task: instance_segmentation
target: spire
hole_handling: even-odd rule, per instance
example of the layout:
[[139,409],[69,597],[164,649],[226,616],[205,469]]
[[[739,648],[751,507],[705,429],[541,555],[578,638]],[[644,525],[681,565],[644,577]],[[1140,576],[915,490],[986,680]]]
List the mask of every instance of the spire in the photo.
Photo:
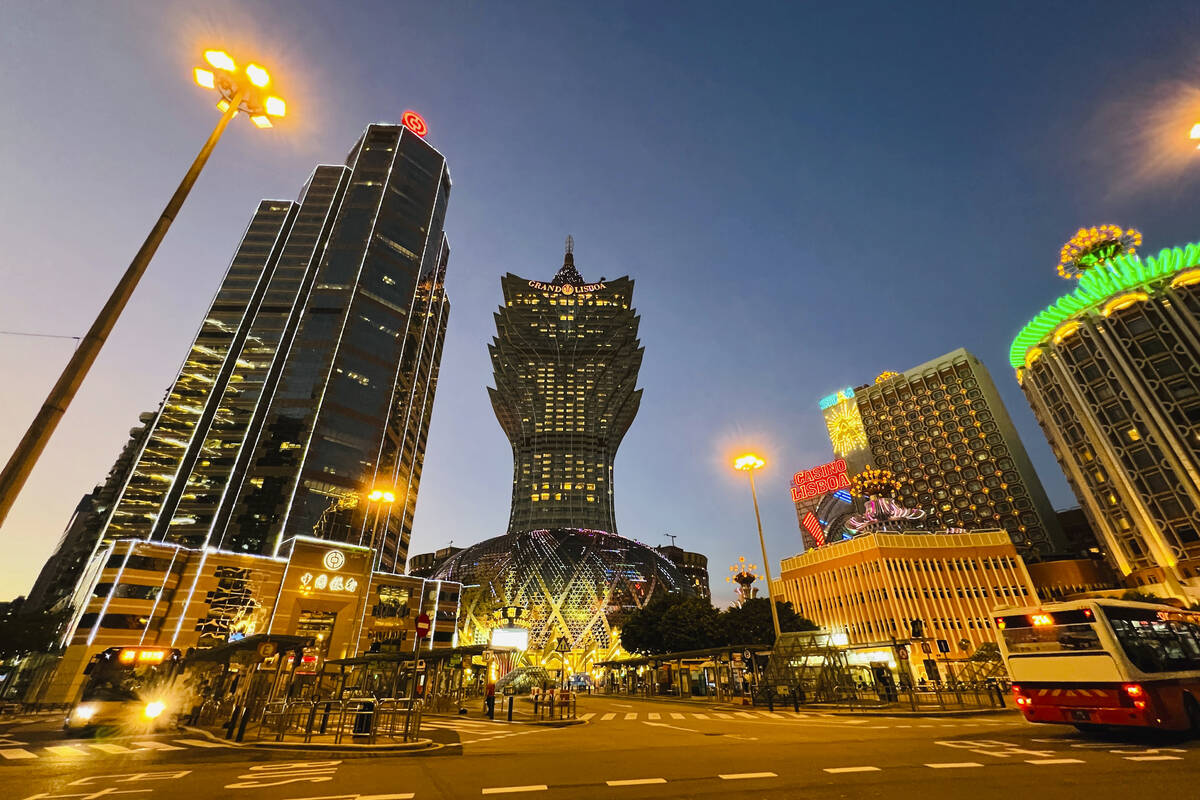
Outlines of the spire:
[[573,249],[574,245],[573,236],[568,235],[566,239],[564,261],[562,267],[551,282],[556,285],[569,284],[577,286],[583,284],[584,280],[578,272],[575,267],[573,255]]

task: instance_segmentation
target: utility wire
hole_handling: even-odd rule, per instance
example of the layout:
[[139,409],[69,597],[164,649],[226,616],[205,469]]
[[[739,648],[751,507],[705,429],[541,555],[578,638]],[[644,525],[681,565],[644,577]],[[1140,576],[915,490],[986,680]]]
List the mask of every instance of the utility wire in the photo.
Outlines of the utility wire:
[[63,339],[69,339],[78,341],[82,338],[78,336],[72,336],[40,333],[16,331],[0,330],[0,335],[31,337]]

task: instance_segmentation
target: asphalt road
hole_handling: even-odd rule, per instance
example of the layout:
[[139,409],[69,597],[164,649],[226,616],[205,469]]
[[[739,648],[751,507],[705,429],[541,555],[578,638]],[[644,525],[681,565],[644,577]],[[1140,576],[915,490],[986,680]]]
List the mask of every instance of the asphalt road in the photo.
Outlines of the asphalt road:
[[593,697],[580,701],[581,726],[551,728],[486,721],[474,709],[468,718],[426,717],[425,733],[439,742],[438,748],[417,753],[362,756],[282,753],[218,744],[187,732],[101,739],[65,739],[50,721],[0,725],[0,798],[86,800],[111,797],[138,800],[191,800],[195,798],[246,798],[252,800],[427,800],[508,795],[553,799],[596,798],[881,798],[1036,800],[1043,798],[1127,799],[1150,791],[1162,798],[1200,797],[1200,743],[1164,738],[1086,738],[1071,729],[1028,725],[1016,714],[959,718],[848,717],[725,709],[714,711],[688,705]]

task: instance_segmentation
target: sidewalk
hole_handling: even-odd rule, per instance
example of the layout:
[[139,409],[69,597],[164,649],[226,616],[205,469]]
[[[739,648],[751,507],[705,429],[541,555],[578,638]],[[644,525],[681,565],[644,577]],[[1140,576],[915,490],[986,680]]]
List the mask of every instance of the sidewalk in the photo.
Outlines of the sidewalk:
[[217,745],[250,750],[266,749],[270,750],[339,752],[354,753],[390,753],[427,750],[436,745],[431,739],[420,738],[412,742],[393,741],[385,737],[377,737],[376,743],[356,742],[354,736],[343,737],[342,742],[336,743],[334,734],[314,735],[309,743],[294,739],[278,742],[273,739],[237,742],[231,739],[226,739],[223,727],[216,730],[182,725],[180,729],[201,736]]
[[[1016,713],[1012,707],[951,708],[919,708],[914,711],[908,703],[874,707],[850,708],[841,705],[808,703],[799,705],[798,710],[842,716],[948,717]],[[701,706],[712,710],[733,711],[749,709],[765,710],[769,707],[764,703],[740,703],[736,697],[733,701],[708,698],[682,698],[670,696],[652,696],[617,694],[598,694],[591,696],[600,699],[642,701],[688,707]],[[775,710],[792,711],[793,707],[790,701],[775,702]]]

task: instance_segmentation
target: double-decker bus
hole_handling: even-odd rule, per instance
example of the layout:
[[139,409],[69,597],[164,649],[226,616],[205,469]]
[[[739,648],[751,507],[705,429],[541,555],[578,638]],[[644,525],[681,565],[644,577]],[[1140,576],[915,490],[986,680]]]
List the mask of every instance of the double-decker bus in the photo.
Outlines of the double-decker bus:
[[70,709],[63,727],[69,734],[106,727],[152,729],[172,724],[180,712],[172,698],[173,682],[183,658],[179,649],[157,647],[128,646],[108,648],[94,656],[85,669],[85,680],[79,701]]
[[1069,724],[1086,731],[1110,727],[1136,727],[1200,731],[1200,615],[1169,606],[1105,599],[1051,603],[995,612],[1002,653],[1013,683],[1012,690],[1017,705],[1029,722]]

